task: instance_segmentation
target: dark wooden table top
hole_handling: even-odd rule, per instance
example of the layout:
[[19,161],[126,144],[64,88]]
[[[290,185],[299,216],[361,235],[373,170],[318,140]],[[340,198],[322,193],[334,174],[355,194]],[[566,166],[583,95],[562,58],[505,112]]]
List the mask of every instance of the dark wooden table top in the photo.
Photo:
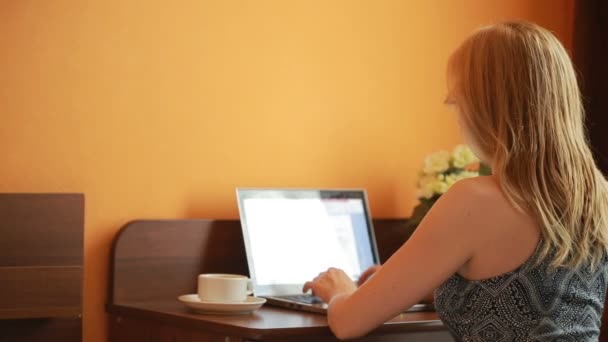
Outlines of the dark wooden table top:
[[[204,330],[211,332],[255,340],[264,339],[277,339],[295,336],[301,337],[308,336],[327,336],[331,335],[325,315],[278,308],[266,305],[249,315],[207,315],[194,313],[190,311],[181,303],[176,300],[160,302],[109,304],[107,308],[108,312],[116,318],[121,316],[151,320]],[[436,312],[413,312],[411,313],[403,313],[379,327],[372,334],[415,332],[445,330]]]

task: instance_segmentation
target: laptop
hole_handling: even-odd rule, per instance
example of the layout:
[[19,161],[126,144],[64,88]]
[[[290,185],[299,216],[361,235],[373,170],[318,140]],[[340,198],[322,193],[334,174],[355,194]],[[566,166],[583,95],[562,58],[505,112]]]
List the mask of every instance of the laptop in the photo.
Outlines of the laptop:
[[[311,280],[330,267],[340,268],[356,281],[367,268],[379,263],[377,248],[365,190],[349,189],[249,189],[238,188],[237,195],[240,217],[250,277],[253,283],[255,295],[266,298],[268,304],[294,309],[320,313],[327,313],[327,304],[311,294],[303,294],[302,289],[305,282]],[[427,304],[419,304],[407,311],[417,311],[430,309]]]

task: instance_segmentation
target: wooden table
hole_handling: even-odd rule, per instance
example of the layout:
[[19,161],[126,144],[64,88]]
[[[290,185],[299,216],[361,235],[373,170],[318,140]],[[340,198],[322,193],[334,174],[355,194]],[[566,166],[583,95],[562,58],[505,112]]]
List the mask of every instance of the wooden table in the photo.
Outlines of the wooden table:
[[[174,301],[159,303],[145,303],[125,305],[108,305],[108,312],[112,315],[110,341],[280,341],[336,341],[328,327],[326,317],[321,315],[265,306],[250,315],[233,316],[191,314],[181,303]],[[386,341],[397,340],[452,341],[434,312],[404,313],[386,323],[361,341]]]
[[[176,299],[179,295],[196,293],[196,276],[201,273],[216,272],[247,274],[246,261],[239,221],[187,220],[170,220],[165,221],[135,221],[125,226],[115,239],[112,255],[110,294],[107,310],[111,318],[109,337],[111,341],[210,341],[214,342],[257,341],[336,341],[327,324],[326,316],[317,314],[272,307],[267,305],[250,315],[234,316],[194,314]],[[416,312],[402,314],[378,328],[360,341],[453,341],[435,312]],[[406,237],[404,230],[398,228],[398,220],[375,221],[375,228],[382,261],[395,251],[383,249],[383,241],[388,241],[395,246],[400,245]]]

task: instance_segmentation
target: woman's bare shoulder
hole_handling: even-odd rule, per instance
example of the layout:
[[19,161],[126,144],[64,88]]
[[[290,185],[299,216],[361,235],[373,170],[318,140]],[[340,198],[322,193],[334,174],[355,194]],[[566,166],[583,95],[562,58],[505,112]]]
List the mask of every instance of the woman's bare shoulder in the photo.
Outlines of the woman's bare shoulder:
[[510,221],[519,216],[514,206],[510,204],[503,192],[496,178],[492,176],[485,176],[462,180],[451,187],[447,193],[442,196],[436,204],[436,208],[435,214],[443,217],[451,222],[459,224],[463,230],[463,232],[468,231],[472,234],[478,234],[482,232],[493,234],[493,230],[498,229],[502,226],[499,222],[506,219]]
[[489,205],[494,206],[498,204],[506,204],[508,203],[502,191],[497,179],[493,176],[482,176],[478,177],[472,178],[462,180],[453,185],[444,197],[451,202],[464,202],[465,205],[475,205],[485,207]]
[[508,199],[502,190],[498,180],[492,176],[485,176],[458,181],[446,194],[446,202],[442,205],[446,213],[454,215],[461,215],[466,212],[466,223],[469,231],[482,240],[497,238],[503,239],[512,237],[512,235],[531,236],[532,240],[536,239],[538,234],[535,221],[529,214],[516,208]]

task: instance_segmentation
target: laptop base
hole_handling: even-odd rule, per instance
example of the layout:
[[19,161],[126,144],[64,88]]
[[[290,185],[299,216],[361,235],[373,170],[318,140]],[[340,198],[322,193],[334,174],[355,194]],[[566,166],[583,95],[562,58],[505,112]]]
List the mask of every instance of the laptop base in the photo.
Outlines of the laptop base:
[[322,304],[309,304],[293,301],[288,300],[284,298],[281,298],[269,296],[263,296],[267,300],[267,304],[274,306],[296,310],[316,313],[323,314],[327,314],[327,309],[328,305],[324,303]]
[[[269,296],[264,296],[263,298],[267,299],[267,304],[274,306],[296,310],[303,311],[311,312],[321,314],[327,314],[328,305],[324,303],[322,304],[309,304],[293,301],[288,300],[284,298],[275,297]],[[435,311],[435,307],[433,303],[427,303],[422,303],[416,304],[401,313],[418,312],[431,311]]]

